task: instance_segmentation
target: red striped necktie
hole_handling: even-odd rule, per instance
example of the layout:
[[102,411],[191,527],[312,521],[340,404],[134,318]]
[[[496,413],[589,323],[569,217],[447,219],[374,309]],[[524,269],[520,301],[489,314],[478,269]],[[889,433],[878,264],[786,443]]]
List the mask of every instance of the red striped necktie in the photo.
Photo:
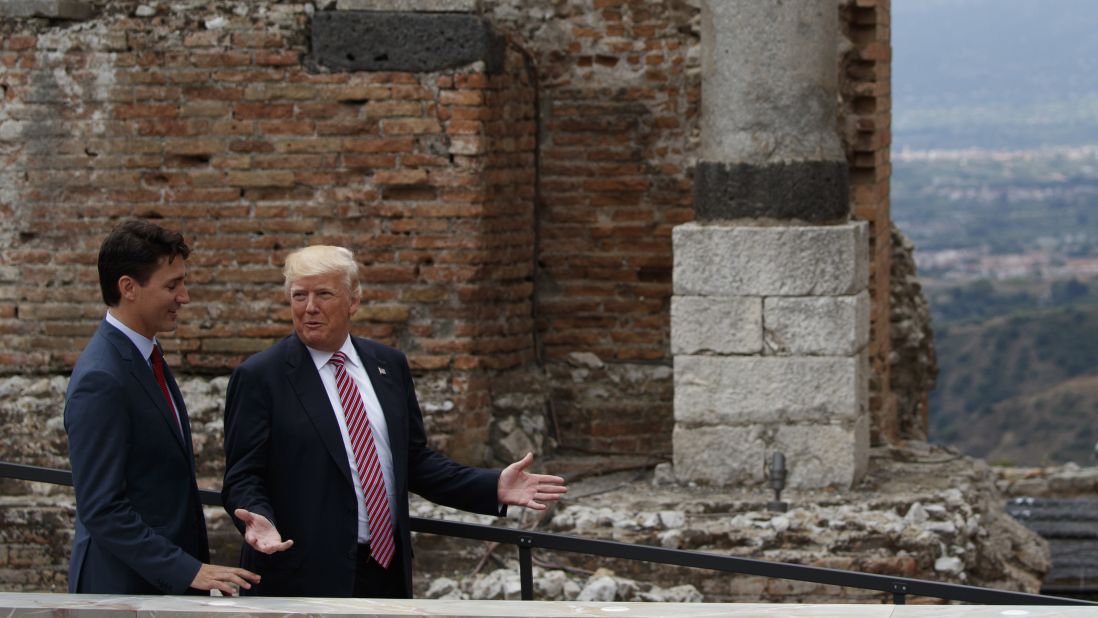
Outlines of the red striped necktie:
[[329,361],[335,368],[335,379],[362,486],[370,531],[370,555],[383,569],[388,567],[395,552],[391,514],[386,490],[371,428],[358,388],[345,369],[347,358],[343,352],[336,352]]
[[150,362],[156,379],[167,401],[168,407],[173,413],[180,431],[182,435],[181,417],[176,409],[166,382],[163,357],[158,346],[154,345],[153,350],[150,356]]

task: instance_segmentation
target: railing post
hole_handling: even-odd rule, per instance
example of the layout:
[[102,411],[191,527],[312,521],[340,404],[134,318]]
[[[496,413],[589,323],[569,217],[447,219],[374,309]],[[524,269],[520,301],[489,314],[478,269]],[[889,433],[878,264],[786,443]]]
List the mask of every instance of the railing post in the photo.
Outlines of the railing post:
[[906,604],[906,599],[907,585],[902,583],[892,583],[893,593],[893,603],[897,605]]
[[532,554],[531,549],[533,545],[533,538],[526,536],[522,536],[519,541],[519,553],[520,573],[521,595],[521,600],[533,600],[533,584],[532,561]]

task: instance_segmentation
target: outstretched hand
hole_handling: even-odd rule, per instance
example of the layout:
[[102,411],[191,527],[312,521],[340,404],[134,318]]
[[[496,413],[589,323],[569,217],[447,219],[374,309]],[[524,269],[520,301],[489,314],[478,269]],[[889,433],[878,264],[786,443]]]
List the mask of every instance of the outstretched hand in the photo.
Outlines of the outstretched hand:
[[244,540],[255,550],[265,554],[271,554],[289,549],[293,544],[292,540],[283,541],[276,527],[264,516],[250,512],[241,508],[234,510],[234,516],[245,524]]
[[498,501],[502,504],[527,507],[537,510],[544,510],[547,506],[542,502],[559,500],[562,494],[566,493],[567,489],[564,485],[564,478],[552,475],[532,474],[525,471],[533,462],[533,453],[528,453],[522,459],[510,465],[503,470],[499,478],[497,491]]

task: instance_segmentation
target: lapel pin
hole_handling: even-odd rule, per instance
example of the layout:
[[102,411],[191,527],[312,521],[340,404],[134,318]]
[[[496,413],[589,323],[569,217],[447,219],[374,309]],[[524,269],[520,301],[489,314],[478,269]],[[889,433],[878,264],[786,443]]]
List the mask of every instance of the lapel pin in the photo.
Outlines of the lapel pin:
[[386,369],[383,367],[378,366],[378,371],[380,375],[387,375]]

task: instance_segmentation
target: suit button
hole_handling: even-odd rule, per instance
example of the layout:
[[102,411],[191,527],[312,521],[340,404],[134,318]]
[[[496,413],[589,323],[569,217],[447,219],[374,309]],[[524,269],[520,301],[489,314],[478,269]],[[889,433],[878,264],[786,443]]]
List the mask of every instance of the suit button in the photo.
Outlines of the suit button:
[[357,555],[357,548],[353,548],[348,551],[348,552],[347,556],[349,560],[353,561],[356,559]]

